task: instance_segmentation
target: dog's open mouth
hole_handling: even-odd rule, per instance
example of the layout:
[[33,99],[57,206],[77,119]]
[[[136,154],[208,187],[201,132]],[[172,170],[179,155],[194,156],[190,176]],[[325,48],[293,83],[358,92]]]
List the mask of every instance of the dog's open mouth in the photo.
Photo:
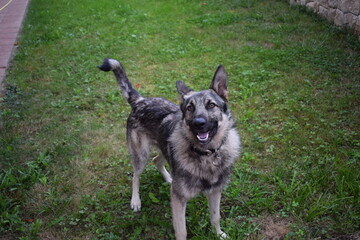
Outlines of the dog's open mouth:
[[216,121],[206,121],[206,124],[204,125],[198,126],[192,122],[189,123],[190,128],[194,136],[198,143],[204,145],[204,144],[208,144],[216,134],[218,129],[218,122]]
[[204,142],[208,141],[209,137],[209,132],[202,133],[200,132],[198,133],[196,134],[198,135],[196,135],[199,141]]

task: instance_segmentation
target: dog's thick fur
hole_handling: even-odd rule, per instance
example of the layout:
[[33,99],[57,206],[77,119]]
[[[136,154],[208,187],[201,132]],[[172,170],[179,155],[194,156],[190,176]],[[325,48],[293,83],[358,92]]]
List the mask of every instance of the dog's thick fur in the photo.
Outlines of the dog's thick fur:
[[[154,159],[155,164],[167,182],[171,183],[171,204],[176,240],[186,239],[185,209],[187,201],[199,193],[203,193],[207,195],[209,203],[211,222],[215,229],[217,234],[223,237],[227,236],[220,228],[220,212],[219,212],[221,192],[228,180],[234,161],[239,155],[241,145],[239,136],[235,128],[227,103],[227,76],[223,66],[219,66],[215,74],[209,89],[198,92],[193,91],[180,81],[176,83],[177,89],[181,97],[181,102],[180,106],[161,98],[143,98],[132,86],[122,66],[118,61],[111,59],[105,59],[100,69],[104,71],[113,71],[122,92],[132,109],[127,122],[127,139],[134,171],[133,175],[131,207],[134,211],[140,211],[141,203],[139,192],[140,175],[143,171],[149,156],[149,149],[152,145],[158,148],[160,153]],[[171,175],[164,166],[165,160],[169,163],[171,170]]]

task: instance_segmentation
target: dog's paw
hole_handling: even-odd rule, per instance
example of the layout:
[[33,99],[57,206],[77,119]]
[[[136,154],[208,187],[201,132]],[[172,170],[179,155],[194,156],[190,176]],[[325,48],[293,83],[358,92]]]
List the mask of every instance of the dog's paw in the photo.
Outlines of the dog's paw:
[[223,240],[228,239],[229,239],[226,233],[222,231],[221,230],[218,234],[218,237],[219,235],[220,239],[225,239]]
[[135,204],[131,203],[131,209],[135,212],[140,212],[141,208],[141,204]]
[[134,196],[131,200],[131,209],[135,212],[139,212],[141,209],[141,202],[140,198],[134,198]]

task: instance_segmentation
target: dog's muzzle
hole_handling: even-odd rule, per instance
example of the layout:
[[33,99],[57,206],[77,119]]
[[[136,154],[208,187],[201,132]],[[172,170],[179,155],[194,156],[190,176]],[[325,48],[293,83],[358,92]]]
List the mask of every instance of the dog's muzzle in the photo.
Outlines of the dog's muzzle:
[[196,118],[195,118],[191,121],[190,126],[193,132],[196,136],[198,140],[202,143],[206,143],[210,141],[212,137],[216,134],[217,130],[217,122],[211,122],[207,121],[204,117],[198,117]]

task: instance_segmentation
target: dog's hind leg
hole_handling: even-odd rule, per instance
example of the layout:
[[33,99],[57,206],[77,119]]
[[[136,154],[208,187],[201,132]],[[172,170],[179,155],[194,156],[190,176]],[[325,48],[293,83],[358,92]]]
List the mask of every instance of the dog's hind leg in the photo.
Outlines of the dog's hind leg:
[[170,183],[172,182],[172,178],[168,171],[166,170],[165,165],[166,160],[162,154],[160,152],[160,154],[153,158],[153,160],[157,168],[160,172],[164,178],[166,182]]
[[221,190],[219,189],[214,189],[214,190],[207,194],[209,204],[211,223],[213,227],[214,227],[217,234],[221,239],[226,239],[227,237],[226,233],[223,232],[220,227],[220,208]]
[[141,210],[141,201],[139,193],[140,180],[140,176],[144,169],[145,165],[145,163],[141,168],[137,167],[134,166],[134,170],[132,182],[132,192],[131,205],[131,209],[135,212],[137,212]]
[[131,208],[135,212],[141,211],[141,201],[139,192],[140,184],[140,176],[143,172],[146,165],[149,154],[149,142],[146,136],[142,136],[138,134],[134,131],[131,135],[130,133],[131,138],[127,140],[129,140],[129,149],[131,154],[131,158],[134,172],[133,171],[132,188]]

